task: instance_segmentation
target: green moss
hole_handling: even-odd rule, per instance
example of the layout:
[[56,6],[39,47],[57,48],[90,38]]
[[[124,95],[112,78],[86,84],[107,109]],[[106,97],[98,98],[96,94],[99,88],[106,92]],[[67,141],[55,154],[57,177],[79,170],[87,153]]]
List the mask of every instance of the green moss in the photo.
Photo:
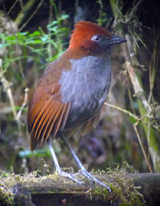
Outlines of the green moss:
[[12,205],[14,202],[15,195],[14,192],[14,186],[18,184],[25,183],[33,181],[36,181],[37,172],[34,172],[26,175],[22,175],[11,173],[10,174],[5,172],[5,171],[0,170],[0,199],[6,203],[8,205]]
[[[110,193],[108,189],[96,186],[95,189],[93,184],[90,184],[91,188],[86,192],[86,185],[76,185],[73,181],[61,176],[56,173],[45,176],[39,176],[40,171],[35,171],[29,174],[19,175],[13,173],[9,174],[4,172],[5,171],[0,171],[0,198],[4,200],[9,204],[13,201],[15,196],[12,191],[14,187],[18,184],[23,185],[30,185],[35,184],[44,190],[46,194],[52,194],[58,192],[59,193],[74,192],[74,194],[78,194],[83,192],[86,197],[92,198],[96,200],[101,199],[106,202],[108,201],[117,202],[122,205],[132,206],[133,205],[141,205],[143,198],[142,196],[134,186],[131,177],[127,176],[128,171],[135,172],[134,169],[125,163],[123,169],[118,166],[113,170],[109,168],[107,172],[101,171],[96,172],[94,171],[90,172],[98,179],[106,184],[111,188],[112,192]],[[86,183],[90,183],[85,179],[83,175],[78,175],[75,177]],[[32,193],[37,193],[37,189],[35,192],[31,186]],[[55,191],[50,189],[55,186]]]
[[12,205],[13,204],[14,196],[12,192],[9,188],[5,187],[6,186],[2,183],[0,183],[0,199],[8,205]]
[[133,182],[131,177],[126,178],[127,174],[131,172],[132,173],[136,173],[137,171],[131,166],[127,164],[129,163],[124,162],[122,168],[120,168],[118,164],[115,169],[108,168],[107,170],[109,171],[107,173],[109,178],[109,182],[106,182],[104,178],[103,180],[103,174],[107,174],[105,173],[107,172],[101,171],[101,177],[98,179],[100,179],[111,188],[112,192],[110,194],[109,191],[107,189],[103,188],[96,187],[93,191],[93,196],[97,198],[101,196],[103,200],[112,200],[112,202],[117,202],[118,200],[119,205],[133,206],[134,205],[143,205],[143,196],[138,192],[137,188],[134,187]]

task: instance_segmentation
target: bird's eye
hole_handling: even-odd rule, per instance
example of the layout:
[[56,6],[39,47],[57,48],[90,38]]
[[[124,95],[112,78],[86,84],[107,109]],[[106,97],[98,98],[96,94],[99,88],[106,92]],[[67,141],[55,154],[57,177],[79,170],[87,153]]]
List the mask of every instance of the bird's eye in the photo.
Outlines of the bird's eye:
[[98,35],[94,35],[91,39],[92,41],[97,42],[97,43],[101,41],[102,37]]

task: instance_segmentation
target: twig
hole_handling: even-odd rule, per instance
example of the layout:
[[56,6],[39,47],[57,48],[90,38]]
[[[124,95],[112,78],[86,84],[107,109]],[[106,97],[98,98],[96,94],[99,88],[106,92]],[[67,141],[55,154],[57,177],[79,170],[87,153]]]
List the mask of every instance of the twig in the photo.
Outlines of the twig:
[[19,121],[21,114],[23,110],[27,103],[28,97],[28,90],[29,92],[28,88],[25,88],[24,100],[20,109],[17,115],[17,120]]
[[144,147],[138,132],[137,127],[137,123],[135,123],[134,125],[133,123],[134,129],[135,131],[140,145],[144,156],[147,164],[150,172],[153,172],[151,165],[151,164],[144,149]]
[[105,105],[107,105],[120,111],[126,114],[127,114],[135,119],[135,120],[140,121],[141,119],[137,117],[137,116],[133,114],[129,111],[122,108],[116,106],[108,103],[106,102],[105,101]]
[[3,86],[7,93],[9,100],[12,110],[15,120],[17,116],[17,113],[15,108],[15,104],[11,89],[10,87],[11,83],[7,81],[3,73],[3,71],[1,71],[2,69],[2,59],[0,59],[0,67],[1,77],[1,81]]
[[122,48],[123,51],[126,64],[126,68],[127,70],[131,81],[134,89],[135,95],[142,103],[145,109],[148,113],[151,112],[151,108],[146,99],[144,91],[141,86],[138,79],[136,73],[135,75],[135,71],[131,63],[128,53],[127,45],[123,45]]
[[[23,8],[23,9],[19,14],[15,21],[15,23],[16,23],[19,28],[20,26],[23,22],[28,16],[29,13],[33,7],[37,2],[39,0],[31,0],[27,2]],[[44,0],[40,0],[42,1],[40,2],[35,10],[30,16],[27,20],[19,30],[21,31],[26,25],[35,14],[37,12],[43,1]]]
[[16,0],[11,7],[7,13],[7,15],[9,15],[13,8],[19,0]]
[[[41,0],[40,2],[34,11],[26,21],[23,25],[23,26],[20,27],[19,31],[21,31],[28,23],[33,17],[39,9],[42,4],[44,0]],[[35,0],[35,4],[36,2],[38,0]]]

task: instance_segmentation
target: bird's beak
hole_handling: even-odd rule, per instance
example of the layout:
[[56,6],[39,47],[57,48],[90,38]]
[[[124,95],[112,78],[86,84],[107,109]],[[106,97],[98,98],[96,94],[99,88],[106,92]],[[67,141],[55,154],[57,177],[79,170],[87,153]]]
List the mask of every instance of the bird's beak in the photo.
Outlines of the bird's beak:
[[109,40],[109,44],[117,44],[122,43],[128,41],[126,39],[118,36],[111,36],[113,37]]

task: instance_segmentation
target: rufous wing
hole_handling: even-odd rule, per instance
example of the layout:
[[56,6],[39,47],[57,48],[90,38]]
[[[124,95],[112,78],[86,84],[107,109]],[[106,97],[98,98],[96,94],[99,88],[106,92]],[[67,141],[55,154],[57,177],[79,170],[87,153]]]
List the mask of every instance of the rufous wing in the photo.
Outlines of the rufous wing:
[[58,81],[61,74],[61,70],[63,65],[60,65],[61,66],[57,75],[57,69],[55,68],[59,65],[58,64],[53,64],[46,70],[41,79],[36,89],[35,90],[29,105],[28,114],[27,118],[28,130],[30,134],[30,146],[31,150],[35,150],[34,149],[38,143],[40,143],[44,142],[48,139],[51,134],[53,138],[54,138],[58,131],[59,130],[63,130],[64,127],[66,123],[70,108],[70,103],[63,103],[61,97],[60,85],[59,85]]

